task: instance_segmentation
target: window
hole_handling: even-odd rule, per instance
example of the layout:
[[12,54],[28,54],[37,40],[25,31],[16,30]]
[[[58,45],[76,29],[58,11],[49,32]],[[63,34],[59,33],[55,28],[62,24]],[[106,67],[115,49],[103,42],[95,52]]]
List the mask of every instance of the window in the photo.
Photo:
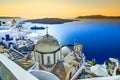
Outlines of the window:
[[50,62],[50,56],[48,56],[47,59],[47,63],[49,66]]

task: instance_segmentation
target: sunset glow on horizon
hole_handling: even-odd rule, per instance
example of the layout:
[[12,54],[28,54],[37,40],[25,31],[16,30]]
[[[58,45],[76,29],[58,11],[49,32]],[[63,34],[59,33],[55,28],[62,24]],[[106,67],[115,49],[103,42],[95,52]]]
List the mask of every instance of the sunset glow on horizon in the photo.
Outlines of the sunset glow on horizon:
[[43,0],[45,1],[41,0],[18,0],[20,1],[16,0],[0,0],[0,16],[16,16],[26,18],[37,18],[50,17],[67,18],[71,18],[79,16],[90,15],[98,15],[115,16],[120,16],[120,0]]

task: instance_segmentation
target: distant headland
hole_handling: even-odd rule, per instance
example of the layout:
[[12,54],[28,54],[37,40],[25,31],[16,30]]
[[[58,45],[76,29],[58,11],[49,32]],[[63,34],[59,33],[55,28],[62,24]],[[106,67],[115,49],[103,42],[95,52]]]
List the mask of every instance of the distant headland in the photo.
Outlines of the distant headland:
[[110,16],[98,15],[90,15],[86,16],[79,16],[75,18],[77,19],[120,19],[120,16]]
[[16,18],[14,19],[18,18],[22,18],[20,17],[12,17],[4,16],[0,16],[0,19],[11,19]]
[[36,19],[26,20],[23,22],[30,22],[35,23],[48,24],[62,24],[68,22],[78,21],[79,20],[71,19],[67,19],[55,18],[44,18],[40,19]]

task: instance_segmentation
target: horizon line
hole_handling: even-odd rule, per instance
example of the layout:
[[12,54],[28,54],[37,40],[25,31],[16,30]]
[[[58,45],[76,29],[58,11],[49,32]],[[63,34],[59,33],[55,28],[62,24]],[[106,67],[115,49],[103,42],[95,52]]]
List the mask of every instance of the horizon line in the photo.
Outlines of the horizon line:
[[[67,18],[75,18],[81,16],[81,17],[84,16],[82,17],[87,16],[99,16],[112,17],[120,17],[120,15],[109,15],[97,14],[91,14],[87,15],[79,15],[75,17],[37,17],[40,18],[64,18],[62,19]],[[8,15],[4,16],[0,15],[0,17],[12,17],[10,18],[15,17],[21,18],[34,19],[38,19],[36,17],[32,18],[25,17],[19,16],[10,16]]]

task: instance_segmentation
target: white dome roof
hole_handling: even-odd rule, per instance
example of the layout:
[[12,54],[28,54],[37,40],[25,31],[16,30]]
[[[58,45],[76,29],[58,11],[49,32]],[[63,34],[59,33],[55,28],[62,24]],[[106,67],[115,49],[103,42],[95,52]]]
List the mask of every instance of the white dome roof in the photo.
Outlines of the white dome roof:
[[43,36],[37,41],[36,47],[35,45],[35,50],[39,52],[45,53],[54,52],[60,49],[59,43],[56,38],[55,38],[52,36],[48,34],[47,34]]
[[40,80],[60,80],[57,76],[52,73],[46,71],[38,70],[31,70],[33,71],[29,71],[29,72]]
[[65,56],[70,53],[71,53],[71,52],[70,48],[69,48],[65,46],[63,47],[62,48],[62,52],[63,56]]

